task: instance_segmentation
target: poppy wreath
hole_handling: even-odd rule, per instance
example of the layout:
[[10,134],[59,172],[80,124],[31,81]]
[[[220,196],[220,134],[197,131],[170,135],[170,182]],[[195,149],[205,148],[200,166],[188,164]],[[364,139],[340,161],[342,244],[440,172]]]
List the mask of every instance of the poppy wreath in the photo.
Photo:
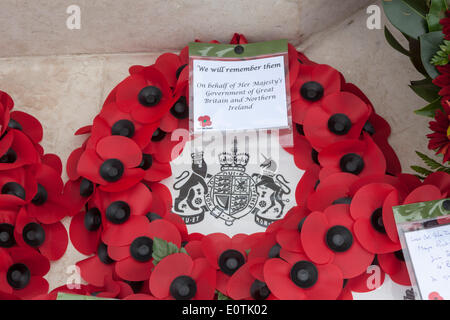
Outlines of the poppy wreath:
[[[290,209],[282,220],[272,223],[265,232],[248,235],[239,234],[232,237],[219,233],[205,235],[188,232],[183,220],[171,211],[172,199],[170,191],[160,182],[172,175],[170,162],[182,152],[183,142],[173,133],[176,128],[188,128],[188,47],[178,54],[164,53],[151,66],[132,66],[129,70],[130,75],[112,90],[92,124],[78,130],[75,134],[86,136],[85,143],[70,154],[66,167],[69,180],[64,187],[64,195],[72,220],[69,231],[71,240],[76,249],[89,257],[77,263],[85,283],[78,289],[58,288],[37,299],[55,299],[58,292],[67,292],[111,298],[148,300],[161,299],[344,299],[352,299],[352,292],[367,292],[375,289],[368,285],[370,266],[379,267],[381,284],[386,274],[399,284],[410,285],[393,217],[392,206],[447,197],[450,189],[450,176],[442,172],[433,173],[423,181],[413,175],[402,173],[399,160],[388,142],[390,125],[376,112],[367,97],[354,85],[345,81],[341,73],[329,66],[315,63],[289,45],[289,71],[294,127],[294,146],[285,149],[293,156],[295,165],[305,172],[296,189],[296,206]],[[244,35],[235,34],[230,44],[247,44]]]
[[58,260],[64,255],[68,242],[68,234],[61,221],[67,215],[68,209],[64,206],[62,172],[62,163],[58,156],[51,154],[45,154],[40,142],[43,136],[43,128],[38,120],[25,112],[13,110],[14,106],[13,100],[6,92],[0,91],[0,299],[31,299],[39,295],[47,294],[49,287],[48,281],[43,278],[50,269],[50,261]]

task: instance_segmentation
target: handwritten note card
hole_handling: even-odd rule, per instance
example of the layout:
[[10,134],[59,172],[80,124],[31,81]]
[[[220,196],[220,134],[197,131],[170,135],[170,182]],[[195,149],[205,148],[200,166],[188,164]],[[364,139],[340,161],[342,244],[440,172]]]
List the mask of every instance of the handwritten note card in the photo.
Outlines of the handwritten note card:
[[405,239],[419,290],[423,299],[435,300],[439,299],[450,300],[450,224],[442,226],[405,233]]

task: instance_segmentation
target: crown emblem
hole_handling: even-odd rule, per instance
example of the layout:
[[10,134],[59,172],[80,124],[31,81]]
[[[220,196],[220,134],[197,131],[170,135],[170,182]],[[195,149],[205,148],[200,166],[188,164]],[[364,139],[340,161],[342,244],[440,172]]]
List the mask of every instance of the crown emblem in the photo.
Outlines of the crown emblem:
[[237,143],[237,139],[235,136],[233,144],[232,152],[224,152],[219,155],[219,162],[221,166],[221,171],[233,170],[236,171],[245,171],[245,168],[249,161],[249,153],[238,153]]

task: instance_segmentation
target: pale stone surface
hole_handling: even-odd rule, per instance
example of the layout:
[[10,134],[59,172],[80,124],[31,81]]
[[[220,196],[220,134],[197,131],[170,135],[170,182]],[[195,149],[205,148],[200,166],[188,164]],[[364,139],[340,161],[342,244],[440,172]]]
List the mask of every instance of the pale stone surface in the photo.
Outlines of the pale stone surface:
[[[91,123],[111,89],[128,74],[128,67],[135,64],[148,65],[155,60],[158,54],[116,54],[104,55],[61,56],[22,58],[0,58],[0,89],[9,92],[16,102],[16,109],[31,113],[41,121],[44,127],[44,138],[43,145],[46,151],[56,153],[60,156],[64,164],[71,151],[82,143],[82,137],[74,137],[73,133],[80,127]],[[413,111],[424,104],[407,86],[410,79],[420,79],[420,75],[414,69],[407,58],[394,51],[385,41],[382,30],[367,30],[366,25],[367,14],[363,9],[343,22],[315,35],[302,43],[301,47],[310,58],[322,63],[328,63],[342,72],[348,80],[358,85],[370,98],[378,112],[388,120],[394,130],[390,141],[400,158],[405,172],[410,172],[409,165],[421,163],[414,153],[416,149],[426,152],[428,119],[414,115]],[[48,276],[52,288],[65,284],[67,277],[66,268],[83,258],[70,244],[66,255],[60,260],[52,264],[52,268]],[[263,27],[258,35],[248,34],[249,39],[262,40],[284,35],[275,31],[269,33]],[[209,31],[224,38],[229,36],[215,29]],[[28,53],[36,48],[24,46],[23,51]],[[196,29],[191,31],[193,36],[201,30]],[[69,219],[65,219],[66,227],[69,223]],[[67,180],[65,172],[62,179]],[[142,29],[135,32],[142,34]]]
[[[0,5],[0,56],[44,55],[86,53],[144,52],[179,49],[196,38],[206,41],[214,39],[227,42],[234,32],[247,34],[250,41],[259,41],[286,38],[295,43],[316,31],[322,30],[346,17],[366,4],[370,0],[350,0],[340,1],[338,6],[335,0],[241,0],[214,1],[208,0],[95,0],[66,0],[62,1],[46,0],[1,0]],[[65,26],[69,15],[66,11],[70,5],[78,5],[81,10],[81,30],[70,30]]]

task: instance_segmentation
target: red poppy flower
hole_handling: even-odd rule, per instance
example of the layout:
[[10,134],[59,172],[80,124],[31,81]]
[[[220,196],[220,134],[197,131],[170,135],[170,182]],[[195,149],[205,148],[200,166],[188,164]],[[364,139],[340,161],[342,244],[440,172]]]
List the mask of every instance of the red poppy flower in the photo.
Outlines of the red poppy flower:
[[311,107],[320,106],[322,98],[340,91],[340,77],[339,72],[327,65],[309,65],[301,64],[299,67],[298,75],[294,85],[291,89],[292,115],[292,118],[295,123],[303,124],[306,113]]
[[234,34],[231,40],[230,39],[230,44],[247,44],[248,42],[246,38],[243,34],[234,33]]
[[39,250],[40,253],[50,260],[53,261],[60,259],[65,253],[68,243],[68,237],[67,232],[63,224],[60,222],[49,224],[41,224],[35,219],[28,216],[26,210],[22,207],[17,217],[15,229],[15,241],[21,246],[27,246]]
[[309,195],[307,202],[308,209],[312,211],[322,211],[334,204],[350,204],[352,199],[351,186],[360,178],[352,174],[343,172],[333,174],[327,177],[317,186],[316,190]]
[[132,188],[124,191],[113,193],[109,193],[103,192],[98,194],[101,214],[102,212],[101,222],[103,226],[102,237],[102,241],[109,245],[113,245],[118,246],[128,244],[126,239],[130,239],[131,234],[127,236],[124,232],[125,229],[134,227],[138,230],[144,230],[145,225],[139,226],[142,220],[146,220],[145,215],[150,212],[153,197],[151,191],[142,182]]
[[351,291],[355,292],[364,293],[373,291],[377,289],[382,286],[385,280],[385,272],[379,267],[378,256],[376,255],[372,264],[368,267],[366,271],[359,275],[346,281],[347,282],[346,287],[348,287]]
[[0,170],[8,170],[17,168],[38,162],[39,156],[33,144],[29,138],[23,133],[19,130],[11,129],[5,134],[0,142]]
[[80,274],[82,278],[90,284],[96,286],[101,287],[105,286],[105,281],[108,277],[112,277],[114,269],[114,261],[109,258],[108,259],[106,245],[101,243],[97,254],[93,256],[75,263],[80,269]]
[[188,56],[182,54],[178,55],[173,53],[165,53],[160,55],[155,62],[154,67],[163,75],[164,75],[170,87],[175,88],[182,72],[187,66],[188,62]]
[[340,295],[343,285],[343,276],[341,271],[337,266],[330,264],[317,265],[312,262],[303,254],[297,253],[293,253],[281,250],[281,258],[270,259],[266,261],[264,268],[264,276],[267,285],[270,290],[278,299],[285,300],[331,300],[335,299]]
[[132,140],[128,138],[120,136],[110,136],[101,139],[97,144],[95,149],[86,149],[81,156],[79,160],[77,169],[79,174],[93,182],[98,183],[101,190],[112,192],[117,192],[127,189],[136,184],[142,179],[145,174],[143,170],[139,167],[142,161],[142,152],[138,145]]
[[438,109],[435,114],[435,121],[431,121],[429,124],[429,128],[434,132],[427,135],[429,140],[428,149],[436,151],[436,155],[443,154],[443,163],[444,163],[450,160],[450,106],[448,101],[447,104],[443,104],[443,110]]
[[36,118],[31,115],[24,112],[18,111],[13,111],[10,115],[10,121],[9,126],[12,128],[17,129],[23,132],[34,144],[38,144],[42,140],[43,136],[43,129],[41,123]]
[[6,130],[7,130],[10,119],[10,110],[14,107],[14,103],[12,99],[7,93],[0,90],[0,136],[2,136]]
[[151,293],[158,299],[193,300],[209,300],[213,299],[215,293],[216,273],[205,258],[200,258],[193,260],[189,255],[182,253],[176,253],[168,256],[161,260],[156,266],[150,277],[149,285]]
[[280,228],[276,233],[276,239],[278,244],[284,249],[289,251],[303,253],[304,251],[302,246],[301,237],[302,227],[306,217],[311,213],[304,207],[297,206],[290,209],[286,215]]
[[0,292],[16,296],[22,299],[31,299],[34,297],[48,292],[49,284],[43,277],[50,270],[50,264],[48,260],[36,251],[25,248],[16,248],[12,250],[8,254],[6,250],[0,248]]
[[163,74],[154,67],[151,66],[143,68],[137,72],[132,74],[117,86],[116,98],[116,102],[119,108],[124,112],[129,112],[135,121],[143,123],[153,123],[157,121],[172,107],[173,103],[172,91]]
[[212,124],[211,120],[209,116],[205,115],[206,116],[202,116],[198,118],[198,122],[199,121],[201,126],[203,127],[207,127],[212,125]]
[[10,170],[0,171],[0,203],[4,204],[4,205],[9,207],[14,206],[20,206],[24,205],[32,200],[37,191],[37,185],[31,171],[23,168],[19,168]]
[[342,172],[347,172],[361,177],[376,174],[384,174],[386,170],[386,163],[382,153],[373,141],[368,135],[364,135],[364,140],[345,140],[337,142],[323,149],[319,154],[319,161],[323,168],[320,173],[320,179],[322,180],[333,173]]
[[141,217],[144,218],[139,225],[139,230],[137,226],[129,225],[125,225],[120,229],[121,233],[117,235],[118,239],[118,243],[124,243],[120,246],[108,246],[108,253],[109,257],[116,262],[115,269],[116,274],[123,279],[130,281],[140,281],[149,279],[153,265],[152,252],[153,254],[153,239],[156,237],[172,243],[179,247],[181,246],[181,237],[176,227],[171,223],[161,219],[153,221],[150,223],[146,217]]
[[86,211],[81,211],[72,218],[69,229],[69,233],[71,241],[75,248],[84,255],[89,255],[96,252],[100,242],[101,236],[105,222],[102,219],[102,214],[99,208],[100,208],[98,195],[87,203]]
[[318,154],[317,150],[313,149],[308,139],[304,135],[303,126],[298,124],[296,126],[296,130],[293,131],[293,140],[294,144],[292,148],[285,148],[285,150],[293,154],[294,158],[294,162],[297,167],[303,170],[305,170],[314,165],[320,165],[318,159]]
[[[351,215],[355,221],[353,230],[356,237],[363,247],[370,252],[378,254],[382,254],[399,250],[401,247],[399,242],[392,239],[394,231],[391,224],[386,224],[389,215],[392,215],[392,204],[396,202],[396,189],[390,185],[379,183],[373,183],[363,187],[356,192],[350,206]],[[389,225],[389,229],[385,228]]]
[[270,291],[265,282],[258,279],[253,276],[251,269],[255,264],[260,264],[264,265],[265,258],[258,258],[248,262],[240,268],[233,274],[228,282],[226,294],[229,297],[234,300],[272,300],[276,299]]
[[148,145],[152,136],[154,131],[159,127],[157,122],[150,124],[142,124],[133,120],[130,114],[122,111],[118,107],[116,103],[111,103],[104,106],[98,116],[95,117],[90,138],[86,147],[94,149],[99,140],[105,137],[113,135],[126,137],[132,139],[141,149]]
[[35,218],[41,223],[50,224],[57,222],[67,215],[67,211],[63,203],[62,191],[63,189],[63,183],[60,174],[51,167],[44,164],[39,164],[32,168],[34,176],[38,185],[36,193],[31,201],[27,206],[27,212],[29,216]]
[[320,166],[314,165],[307,169],[301,178],[297,185],[295,195],[296,201],[298,206],[306,206],[307,200],[310,194],[317,188],[320,183],[319,176]]
[[323,213],[319,212],[313,212],[304,221],[301,234],[301,241],[305,254],[314,262],[320,264],[332,263],[340,268],[345,279],[351,278],[359,275],[364,272],[374,259],[374,254],[367,251],[360,245],[353,232],[353,226],[354,222],[349,213],[349,205],[343,204],[329,206]]
[[411,283],[406,265],[402,250],[401,250],[390,253],[382,254],[378,255],[378,259],[380,267],[386,272],[395,283],[406,286],[411,286]]
[[65,205],[67,208],[67,216],[73,216],[79,213],[89,200],[95,195],[96,191],[96,185],[89,180],[85,178],[80,177],[79,179],[73,181],[71,180],[67,181],[64,186],[63,193],[63,197],[65,200]]
[[167,167],[169,162],[173,161],[175,159],[181,154],[186,143],[189,139],[189,132],[186,130],[178,130],[168,133],[159,128],[153,133],[153,135],[150,144],[142,152],[151,156],[154,163],[150,169],[155,169],[150,173],[149,173],[147,178],[151,181],[159,181],[158,178],[166,176],[169,172],[171,167]]
[[331,144],[335,142],[350,139],[357,139],[360,135],[363,128],[370,115],[370,109],[366,103],[353,94],[345,92],[339,92],[328,95],[321,100],[321,107],[311,108],[306,112],[304,123],[304,128],[305,136],[311,144],[313,148],[319,151]]
[[246,250],[250,249],[250,244],[248,240],[248,236],[243,234],[237,234],[231,238],[224,234],[220,233],[213,233],[202,238],[202,248],[204,255],[208,260],[212,267],[217,270],[217,281],[216,288],[225,295],[226,291],[226,287],[229,279],[247,260],[247,254]]
[[423,185],[432,185],[437,187],[441,191],[443,195],[450,192],[450,175],[444,172],[437,171],[437,172],[432,173],[423,181]]

